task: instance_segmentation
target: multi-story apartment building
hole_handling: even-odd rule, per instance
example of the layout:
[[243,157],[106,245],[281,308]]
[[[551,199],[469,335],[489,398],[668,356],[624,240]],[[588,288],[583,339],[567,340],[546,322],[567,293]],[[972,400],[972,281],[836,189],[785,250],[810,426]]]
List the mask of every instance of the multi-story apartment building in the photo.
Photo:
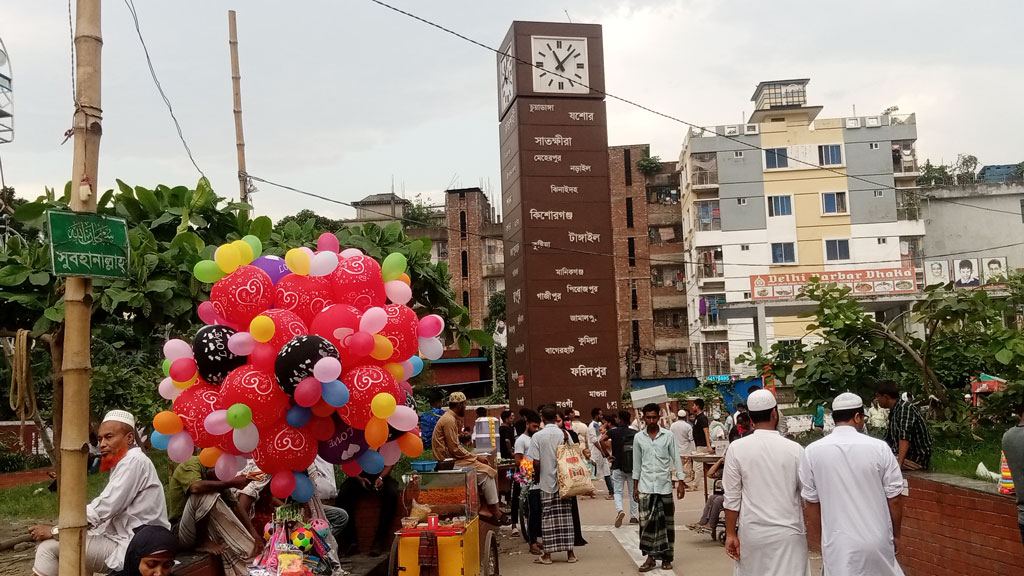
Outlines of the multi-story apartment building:
[[[900,307],[901,296],[909,302],[908,281],[916,288],[922,272],[921,245],[925,230],[917,208],[916,116],[879,115],[819,119],[822,107],[807,104],[808,79],[761,82],[751,98],[756,107],[746,123],[690,130],[678,163],[683,181],[682,222],[686,253],[686,287],[689,315],[688,335],[698,376],[750,375],[751,369],[736,364],[734,359],[754,345],[799,339],[806,334],[806,319],[798,319],[799,307],[790,302],[801,288],[800,273],[873,270],[848,282],[855,293]],[[901,269],[897,279],[863,280],[884,274],[876,271]]]
[[445,211],[447,226],[447,262],[452,279],[451,286],[458,299],[470,312],[472,329],[482,328],[487,314],[487,304],[491,295],[504,289],[505,284],[504,269],[503,230],[502,224],[486,195],[480,188],[451,189],[446,192]]
[[638,162],[649,155],[649,145],[610,146],[609,158],[616,279],[620,377],[627,389],[632,383],[644,388],[644,382],[693,376],[688,351],[689,343],[686,337],[686,297],[684,280],[679,176],[675,162],[662,163],[660,171],[645,176],[637,167]]

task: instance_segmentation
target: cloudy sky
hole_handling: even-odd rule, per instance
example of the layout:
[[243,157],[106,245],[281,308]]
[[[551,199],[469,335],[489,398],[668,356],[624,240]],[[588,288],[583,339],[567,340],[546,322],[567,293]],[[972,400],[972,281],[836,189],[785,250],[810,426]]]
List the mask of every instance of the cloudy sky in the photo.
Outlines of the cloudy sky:
[[[221,196],[237,196],[237,189],[226,10],[238,10],[243,101],[248,171],[255,175],[349,202],[391,188],[392,177],[409,198],[421,193],[438,200],[447,186],[499,185],[494,54],[364,0],[302,1],[136,0],[142,30],[159,76],[199,164]],[[1021,95],[1024,91],[1019,24],[1024,18],[1024,3],[1013,0],[974,3],[967,12],[963,2],[684,0],[667,1],[531,0],[393,0],[395,5],[496,47],[514,19],[586,22],[604,25],[608,91],[699,125],[737,123],[753,109],[749,96],[759,80],[810,77],[809,101],[826,106],[823,117],[876,113],[891,105],[918,115],[919,154],[948,162],[960,152],[974,153],[984,165],[1023,161]],[[6,180],[22,197],[35,198],[46,186],[61,187],[70,176],[72,144],[59,145],[72,117],[67,5],[59,1],[0,0],[0,34],[10,55],[15,85],[16,141],[0,146]],[[100,165],[101,188],[113,187],[115,177],[142,186],[194,184],[198,176],[185,154],[149,74],[128,10],[122,1],[103,2],[103,89],[104,127]],[[669,160],[678,156],[685,127],[620,103],[609,102],[610,144],[651,143],[653,153]],[[279,217],[306,207],[334,217],[351,216],[351,210],[263,185],[255,199],[258,213]]]

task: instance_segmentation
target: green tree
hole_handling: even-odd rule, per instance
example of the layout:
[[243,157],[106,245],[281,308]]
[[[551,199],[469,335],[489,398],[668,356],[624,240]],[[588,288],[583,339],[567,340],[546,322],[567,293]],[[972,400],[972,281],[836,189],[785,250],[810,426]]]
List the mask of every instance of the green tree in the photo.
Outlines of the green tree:
[[434,228],[443,227],[443,212],[440,211],[426,204],[422,194],[417,194],[411,203],[405,206],[402,221],[404,226],[416,228]]
[[646,155],[636,162],[636,167],[638,171],[648,177],[658,173],[661,169],[661,161],[659,156],[654,156]]
[[[493,376],[496,384],[492,399],[496,402],[507,402],[508,398],[507,353],[507,348],[494,342],[491,346],[484,347],[483,351],[490,361],[494,372]],[[506,322],[506,305],[505,294],[502,290],[491,295],[488,300],[488,313],[485,319],[485,330],[487,334],[493,335],[499,322]]]

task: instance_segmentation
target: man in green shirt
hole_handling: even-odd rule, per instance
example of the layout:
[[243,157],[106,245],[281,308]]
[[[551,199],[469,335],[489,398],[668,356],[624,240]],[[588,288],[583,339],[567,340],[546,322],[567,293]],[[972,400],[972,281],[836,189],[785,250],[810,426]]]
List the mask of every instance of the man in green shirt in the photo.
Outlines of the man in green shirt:
[[[652,403],[644,406],[642,411],[645,428],[633,437],[632,476],[635,481],[633,492],[634,498],[639,504],[640,550],[648,559],[639,567],[639,572],[647,572],[656,568],[656,560],[661,559],[661,570],[671,570],[674,551],[674,514],[673,485],[670,472],[674,470],[677,478],[684,479],[684,472],[673,433],[660,427],[660,406]],[[683,499],[685,495],[685,482],[679,481],[676,487],[677,499]]]
[[247,476],[238,476],[227,482],[211,478],[210,469],[201,464],[197,455],[187,461],[177,465],[169,480],[166,495],[169,520],[174,534],[183,548],[209,552],[220,556],[226,576],[243,576],[248,574],[247,561],[261,553],[264,545],[263,536],[253,525],[248,515],[231,494],[230,489],[242,489],[250,482]]

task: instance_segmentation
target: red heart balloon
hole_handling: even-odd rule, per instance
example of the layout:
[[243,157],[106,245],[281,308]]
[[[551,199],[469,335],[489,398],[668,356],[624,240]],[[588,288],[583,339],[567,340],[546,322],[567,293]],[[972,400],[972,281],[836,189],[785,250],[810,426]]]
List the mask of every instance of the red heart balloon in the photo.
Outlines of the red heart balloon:
[[250,365],[245,365],[234,370],[228,375],[220,388],[220,395],[215,408],[225,410],[238,403],[247,405],[252,410],[252,421],[259,430],[264,430],[282,419],[290,406],[289,397],[277,383],[273,376]]
[[354,366],[362,362],[362,357],[350,354],[344,344],[346,338],[358,331],[361,313],[357,308],[344,304],[334,304],[319,312],[310,325],[310,333],[321,336],[329,341],[339,350],[342,366]]
[[307,325],[326,307],[334,302],[334,297],[330,282],[330,276],[324,277],[316,277],[293,274],[288,274],[277,283],[275,293],[275,308],[294,311]]
[[378,333],[388,338],[394,348],[394,352],[390,358],[382,363],[402,362],[408,359],[418,351],[419,344],[418,339],[418,318],[410,307],[392,304],[384,306],[387,316],[387,325]]
[[210,299],[217,314],[247,330],[250,322],[253,318],[268,309],[273,304],[274,294],[274,286],[268,274],[262,270],[253,266],[245,265],[238,268],[232,273],[216,282],[211,291]]
[[253,452],[253,458],[258,467],[263,471],[269,474],[275,474],[286,471],[305,471],[313,462],[317,453],[318,443],[312,436],[290,426],[284,420],[261,432],[258,446]]
[[361,255],[343,259],[331,275],[334,294],[336,302],[351,305],[362,311],[375,306],[383,306],[387,300],[380,266],[372,257]]
[[186,389],[175,399],[172,409],[181,419],[185,429],[192,438],[196,446],[203,447],[209,447],[217,444],[220,438],[207,432],[205,428],[205,419],[214,410],[219,397],[219,388],[202,382],[193,385]]
[[372,416],[370,404],[374,396],[381,392],[391,393],[397,397],[400,389],[391,374],[379,366],[373,365],[361,365],[342,373],[341,381],[347,385],[350,393],[350,398],[348,404],[336,410],[342,420],[355,428],[364,429]]

